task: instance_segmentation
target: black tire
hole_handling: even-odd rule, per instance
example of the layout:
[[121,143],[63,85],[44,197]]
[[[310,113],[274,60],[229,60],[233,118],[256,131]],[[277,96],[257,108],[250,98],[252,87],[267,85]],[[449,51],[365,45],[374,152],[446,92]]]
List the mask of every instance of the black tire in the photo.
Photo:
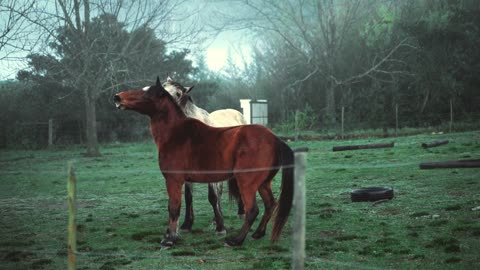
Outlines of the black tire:
[[363,188],[351,191],[351,198],[352,202],[357,202],[370,201],[370,202],[382,200],[386,199],[390,200],[394,197],[394,193],[393,188],[387,187],[366,187],[368,188]]

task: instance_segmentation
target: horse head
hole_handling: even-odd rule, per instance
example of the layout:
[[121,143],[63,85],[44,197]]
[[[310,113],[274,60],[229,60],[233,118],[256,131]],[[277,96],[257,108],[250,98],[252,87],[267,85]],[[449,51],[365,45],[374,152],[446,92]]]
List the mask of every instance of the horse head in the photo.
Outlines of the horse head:
[[188,101],[193,102],[191,98],[188,94],[194,87],[194,86],[189,87],[185,87],[179,83],[174,81],[170,76],[168,76],[166,82],[162,85],[165,89],[183,109],[187,103]]
[[158,76],[155,85],[149,86],[144,87],[140,89],[136,89],[128,91],[121,92],[115,95],[113,99],[118,109],[127,110],[132,110],[144,114],[151,116],[158,112],[164,111],[168,102],[175,104],[175,102],[165,89],[160,82]]

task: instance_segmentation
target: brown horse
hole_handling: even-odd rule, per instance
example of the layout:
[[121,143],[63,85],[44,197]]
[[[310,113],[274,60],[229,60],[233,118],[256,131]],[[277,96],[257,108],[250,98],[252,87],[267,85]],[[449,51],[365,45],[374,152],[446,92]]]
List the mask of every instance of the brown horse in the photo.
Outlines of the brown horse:
[[[246,212],[244,223],[237,236],[226,240],[226,244],[232,246],[241,245],[259,212],[255,197],[257,190],[264,203],[265,210],[262,219],[252,237],[258,239],[265,235],[267,224],[275,210],[276,216],[271,235],[271,241],[277,241],[286,222],[292,206],[294,185],[293,176],[293,152],[288,146],[265,127],[258,125],[248,125],[232,127],[216,128],[207,125],[195,119],[187,118],[181,109],[166,90],[164,89],[158,78],[154,86],[119,93],[113,97],[117,108],[131,110],[150,116],[150,124],[151,132],[158,149],[158,160],[160,169],[165,179],[169,201],[168,207],[169,215],[169,224],[162,247],[171,247],[178,239],[178,222],[180,211],[182,195],[182,187],[185,181],[204,183],[223,181],[234,177]],[[271,189],[271,181],[281,167],[282,169],[282,184],[278,207]]]

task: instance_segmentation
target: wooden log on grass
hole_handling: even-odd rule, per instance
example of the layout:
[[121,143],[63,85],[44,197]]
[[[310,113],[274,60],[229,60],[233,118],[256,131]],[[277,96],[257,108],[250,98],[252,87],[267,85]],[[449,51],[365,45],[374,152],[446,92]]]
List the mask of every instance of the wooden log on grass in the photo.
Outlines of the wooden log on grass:
[[389,148],[394,147],[394,142],[389,143],[373,144],[359,145],[339,146],[334,146],[332,150],[335,151],[357,150],[364,149],[370,149],[385,148]]
[[430,148],[439,146],[444,145],[449,143],[449,140],[445,139],[446,140],[438,140],[428,143],[423,143],[421,144],[422,148]]
[[429,169],[450,168],[480,168],[480,159],[472,159],[468,160],[455,160],[451,161],[435,162],[429,162],[421,163],[420,165],[420,169]]

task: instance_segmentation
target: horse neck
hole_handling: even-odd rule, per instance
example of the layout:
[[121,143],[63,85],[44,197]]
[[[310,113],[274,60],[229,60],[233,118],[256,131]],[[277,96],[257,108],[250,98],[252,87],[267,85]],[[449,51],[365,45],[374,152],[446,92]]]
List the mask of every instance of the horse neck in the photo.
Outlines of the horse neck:
[[180,124],[187,119],[186,117],[180,109],[173,104],[168,104],[165,106],[167,110],[163,112],[158,112],[150,117],[150,129],[153,137],[159,149],[165,143],[174,135],[173,130],[175,126]]
[[188,101],[183,109],[183,111],[187,117],[189,117],[197,119],[203,122],[208,124],[208,120],[209,116],[208,112],[207,112],[203,109],[195,105],[193,102],[189,101]]

